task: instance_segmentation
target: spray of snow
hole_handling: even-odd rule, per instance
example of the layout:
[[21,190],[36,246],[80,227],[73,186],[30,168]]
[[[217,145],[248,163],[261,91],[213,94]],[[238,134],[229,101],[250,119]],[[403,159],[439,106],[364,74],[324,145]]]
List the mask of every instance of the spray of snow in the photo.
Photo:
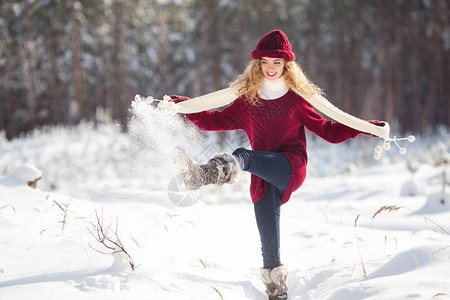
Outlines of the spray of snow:
[[158,103],[151,97],[145,98],[136,94],[135,100],[132,103],[130,111],[132,114],[129,124],[129,134],[131,142],[130,150],[133,163],[133,172],[135,176],[151,179],[151,185],[155,187],[166,184],[169,180],[176,172],[172,163],[172,151],[176,146],[180,146],[190,153],[194,153],[200,151],[202,141],[197,139],[196,130],[181,115],[177,115],[171,108],[170,103],[166,99]]

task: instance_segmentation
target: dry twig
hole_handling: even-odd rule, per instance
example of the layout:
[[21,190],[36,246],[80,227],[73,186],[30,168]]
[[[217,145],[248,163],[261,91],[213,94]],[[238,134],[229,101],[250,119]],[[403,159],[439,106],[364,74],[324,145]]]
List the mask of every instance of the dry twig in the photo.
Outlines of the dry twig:
[[[106,248],[108,252],[102,251],[96,249],[89,244],[90,248],[102,254],[112,254],[119,253],[123,252],[128,258],[129,263],[132,270],[134,271],[136,267],[133,260],[129,254],[125,249],[118,235],[118,219],[116,219],[116,227],[115,231],[111,230],[112,223],[106,227],[105,227],[103,223],[103,210],[101,217],[98,216],[97,209],[95,212],[96,214],[97,224],[93,224],[95,227],[95,235],[89,228],[88,230],[93,237]],[[110,237],[111,233],[113,233],[114,237]]]

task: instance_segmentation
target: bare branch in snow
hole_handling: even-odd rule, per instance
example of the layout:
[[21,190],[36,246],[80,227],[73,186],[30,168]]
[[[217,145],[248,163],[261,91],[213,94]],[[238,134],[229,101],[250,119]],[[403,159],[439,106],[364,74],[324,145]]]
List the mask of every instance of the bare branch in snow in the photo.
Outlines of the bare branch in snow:
[[113,224],[109,224],[106,228],[103,222],[103,210],[101,216],[95,210],[97,223],[92,225],[95,227],[95,232],[92,232],[89,228],[88,230],[93,237],[108,250],[102,251],[97,249],[89,245],[91,249],[92,249],[102,254],[114,254],[123,252],[128,258],[128,261],[132,270],[134,271],[136,267],[130,254],[125,250],[124,246],[119,237],[118,232],[118,218],[116,218],[116,225],[115,231],[111,229],[112,225]]

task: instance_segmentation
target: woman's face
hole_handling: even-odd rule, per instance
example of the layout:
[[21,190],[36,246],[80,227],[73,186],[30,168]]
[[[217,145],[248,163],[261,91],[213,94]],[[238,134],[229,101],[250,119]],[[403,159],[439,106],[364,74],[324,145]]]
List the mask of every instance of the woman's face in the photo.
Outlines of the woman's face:
[[275,80],[279,78],[283,73],[285,64],[284,59],[280,58],[261,57],[261,69],[264,75],[264,77],[270,80]]

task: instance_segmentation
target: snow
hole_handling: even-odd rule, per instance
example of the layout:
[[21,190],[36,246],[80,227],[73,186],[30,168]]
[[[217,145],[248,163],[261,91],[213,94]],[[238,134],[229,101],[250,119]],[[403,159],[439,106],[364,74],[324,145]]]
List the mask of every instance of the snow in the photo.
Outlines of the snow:
[[11,184],[27,184],[28,182],[32,182],[42,177],[43,174],[41,170],[38,169],[34,166],[28,163],[25,163],[17,168],[17,169],[8,176],[7,176],[2,180],[6,183],[7,182]]
[[426,194],[424,189],[425,189],[423,184],[413,179],[412,180],[405,182],[402,186],[401,195],[404,196],[414,196]]
[[[248,192],[249,177],[246,173],[236,185],[203,188],[201,200],[191,207],[177,207],[169,199],[165,186],[176,173],[170,158],[171,149],[176,145],[182,145],[200,161],[208,155],[201,150],[211,146],[216,140],[213,135],[199,136],[191,127],[175,116],[156,115],[156,109],[141,106],[131,122],[129,136],[120,132],[117,126],[109,124],[82,124],[76,127],[43,128],[26,137],[0,143],[0,205],[0,299],[258,299],[265,299],[264,287],[259,277],[261,264],[259,237]],[[450,214],[448,190],[448,163],[442,163],[444,157],[448,157],[450,143],[446,134],[434,138],[420,139],[408,146],[408,155],[402,156],[387,151],[378,162],[371,157],[378,141],[364,137],[339,145],[331,145],[316,139],[309,139],[309,174],[303,187],[294,193],[290,201],[282,207],[282,259],[288,271],[289,299],[450,299],[450,224]],[[127,256],[122,253],[103,254],[95,250],[110,253],[89,232],[95,233],[96,211],[106,225],[117,234],[136,266],[132,272]],[[24,182],[10,184],[11,175],[25,163],[44,172],[37,188],[33,189]],[[421,193],[402,193],[403,184],[412,181],[424,188]],[[411,173],[407,163],[420,156],[418,167]],[[400,208],[394,211],[383,211],[372,218],[381,206],[395,206]]]

